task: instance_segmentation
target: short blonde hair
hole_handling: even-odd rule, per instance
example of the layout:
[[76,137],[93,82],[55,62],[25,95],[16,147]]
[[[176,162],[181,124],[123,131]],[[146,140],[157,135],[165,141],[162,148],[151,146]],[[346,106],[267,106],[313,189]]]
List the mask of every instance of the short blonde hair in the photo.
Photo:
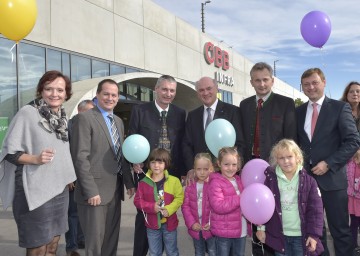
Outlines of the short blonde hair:
[[270,154],[270,159],[269,161],[271,166],[274,167],[277,165],[277,157],[278,153],[282,150],[287,150],[290,152],[294,153],[295,156],[299,164],[303,165],[303,160],[304,162],[303,155],[303,154],[299,146],[293,140],[289,139],[282,139],[274,146],[273,147]]

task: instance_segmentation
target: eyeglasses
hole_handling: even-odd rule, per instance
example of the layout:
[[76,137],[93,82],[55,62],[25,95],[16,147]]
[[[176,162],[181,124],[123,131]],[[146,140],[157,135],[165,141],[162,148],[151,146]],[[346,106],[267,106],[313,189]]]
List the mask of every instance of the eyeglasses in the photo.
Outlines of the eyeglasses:
[[319,85],[321,82],[322,81],[313,81],[310,83],[303,83],[302,86],[305,87],[310,87],[311,85],[315,87]]

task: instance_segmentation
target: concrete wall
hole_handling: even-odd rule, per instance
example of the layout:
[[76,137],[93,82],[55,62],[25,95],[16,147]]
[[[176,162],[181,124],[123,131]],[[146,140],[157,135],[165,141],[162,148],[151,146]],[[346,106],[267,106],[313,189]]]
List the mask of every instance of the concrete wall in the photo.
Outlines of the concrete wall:
[[[221,89],[233,92],[234,105],[238,105],[241,100],[255,93],[251,86],[249,72],[254,63],[225,45],[211,37],[211,35],[205,34],[156,4],[149,0],[37,0],[38,8],[38,18],[34,29],[26,39],[55,47],[72,51],[162,74],[169,74],[177,78],[193,82],[204,76],[214,77],[215,72],[219,71],[234,78],[235,85],[231,87],[219,84]],[[203,48],[205,43],[209,41],[229,53],[230,59],[230,69],[226,71],[219,70],[213,65],[207,65],[203,55]],[[276,78],[274,91],[291,97],[306,99],[304,95]]]

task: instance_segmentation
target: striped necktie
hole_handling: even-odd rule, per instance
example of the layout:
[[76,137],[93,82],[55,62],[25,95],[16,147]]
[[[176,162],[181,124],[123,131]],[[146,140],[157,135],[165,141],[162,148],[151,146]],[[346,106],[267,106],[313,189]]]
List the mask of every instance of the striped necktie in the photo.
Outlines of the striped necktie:
[[162,111],[161,114],[161,130],[159,140],[159,148],[161,148],[165,149],[170,152],[171,150],[171,144],[170,140],[168,136],[168,132],[166,119],[167,111]]
[[121,164],[122,166],[121,160],[122,162],[122,153],[120,139],[119,133],[115,123],[114,119],[112,115],[108,115],[111,125],[111,135],[113,140],[114,146],[114,150],[116,157],[118,165],[117,170],[116,172],[121,175],[122,175]]

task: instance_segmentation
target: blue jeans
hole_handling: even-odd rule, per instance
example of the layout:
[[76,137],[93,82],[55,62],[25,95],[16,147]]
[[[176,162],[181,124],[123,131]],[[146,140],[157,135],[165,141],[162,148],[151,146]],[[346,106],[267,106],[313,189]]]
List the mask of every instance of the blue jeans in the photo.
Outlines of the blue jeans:
[[275,256],[300,256],[304,255],[303,248],[302,237],[300,236],[284,236],[285,240],[285,254],[282,254],[278,252],[275,252]]
[[208,238],[210,239],[205,240],[202,235],[202,234],[201,230],[199,234],[200,235],[200,239],[199,240],[195,239],[193,239],[193,241],[195,249],[195,256],[205,256],[205,245],[207,246],[208,252],[208,256],[216,256],[216,244],[215,239],[214,237]]
[[163,243],[165,246],[166,255],[171,256],[179,256],[179,253],[177,245],[177,230],[172,231],[168,231],[167,228],[167,224],[165,223],[161,225],[161,228],[156,230],[154,229],[147,228],[147,234],[149,246],[149,250],[150,256],[162,256],[163,252]]
[[75,201],[74,200],[74,189],[73,191],[69,191],[69,198],[68,219],[68,223],[69,229],[65,234],[66,246],[66,250],[67,252],[74,251],[78,249],[78,242],[84,242],[84,236],[81,228],[79,223],[77,211],[77,205]]
[[232,238],[216,237],[216,249],[217,255],[226,256],[230,255],[230,251],[232,256],[245,256],[246,237],[238,238]]

